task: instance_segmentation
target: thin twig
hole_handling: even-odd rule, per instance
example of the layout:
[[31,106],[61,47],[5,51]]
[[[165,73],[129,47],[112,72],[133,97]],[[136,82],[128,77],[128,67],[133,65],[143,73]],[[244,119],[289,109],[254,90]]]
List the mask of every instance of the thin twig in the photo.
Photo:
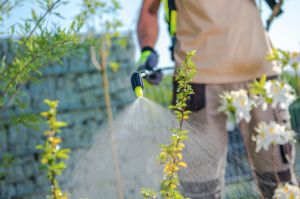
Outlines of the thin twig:
[[52,186],[54,197],[54,199],[57,199],[55,192],[56,186],[54,181],[55,179],[55,174],[53,170],[52,175],[52,181],[51,179],[52,184],[53,188]]
[[273,10],[272,14],[267,22],[267,28],[266,26],[267,31],[268,31],[271,24],[273,20],[277,15],[278,14],[283,3],[283,1],[280,1],[280,2],[276,4],[273,8]]
[[1,99],[4,95],[8,89],[10,85],[19,75],[20,74],[32,63],[37,59],[44,55],[50,51],[51,51],[57,47],[59,45],[61,45],[69,41],[62,41],[64,42],[60,42],[55,45],[54,46],[43,53],[37,56],[33,59],[27,64],[26,64],[24,68],[17,73],[14,78],[10,81],[1,95],[0,98]]
[[[3,19],[2,22],[4,25],[7,31],[7,32],[11,38],[12,39],[13,39],[13,35],[9,32],[9,29],[7,25]],[[0,15],[0,16],[2,19],[4,18]]]
[[[25,0],[20,0],[16,2],[15,1],[15,5],[11,7],[11,9],[5,10],[7,11],[0,13],[3,15],[9,14],[8,13],[9,11],[10,13],[13,7],[19,6],[17,5],[19,4],[23,1]],[[9,3],[9,0],[8,0],[1,5],[3,9],[3,7],[8,1]]]
[[280,179],[277,172],[275,162],[275,145],[273,145],[272,150],[272,157],[273,169],[275,177],[277,181],[278,185],[282,186],[282,182],[281,184]]
[[101,72],[102,71],[102,67],[101,66],[97,60],[96,58],[96,54],[95,47],[94,46],[90,46],[91,54],[91,60],[93,64],[96,68],[97,70]]
[[299,179],[296,172],[293,162],[290,150],[288,143],[286,143],[285,146],[289,157],[288,160],[289,164],[292,165],[293,172],[295,173],[296,178],[298,185],[299,189],[300,188],[300,184]]
[[29,35],[23,43],[20,49],[15,55],[10,63],[10,64],[7,65],[5,69],[2,73],[1,75],[2,77],[9,68],[10,67],[17,57],[19,53],[24,47],[31,36],[35,30],[38,26],[39,24],[52,9],[59,1],[60,1],[62,0],[57,0],[47,11],[39,20],[36,24],[36,25],[32,31],[31,31]]
[[[6,107],[9,103],[15,96],[25,84],[28,80],[25,80],[18,88],[9,99],[4,105],[5,106],[1,107],[0,112],[2,112]],[[36,69],[40,70],[39,69],[44,67],[44,66],[50,62],[51,61],[48,61],[42,65],[42,66]],[[36,72],[33,72],[29,75],[31,76]]]
[[263,199],[264,199],[261,189],[259,185],[259,183],[255,172],[253,168],[254,168],[253,165],[250,155],[250,153],[248,149],[247,143],[245,137],[242,127],[241,122],[239,124],[240,131],[242,135],[243,140],[246,152],[246,153],[250,167],[253,177],[259,191],[260,198]]
[[5,2],[4,0],[4,4],[3,2],[1,6],[3,6],[9,1],[7,0]]

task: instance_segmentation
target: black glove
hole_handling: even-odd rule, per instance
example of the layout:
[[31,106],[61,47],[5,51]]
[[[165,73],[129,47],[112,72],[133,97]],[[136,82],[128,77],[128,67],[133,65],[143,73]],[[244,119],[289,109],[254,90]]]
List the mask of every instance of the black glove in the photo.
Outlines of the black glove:
[[[155,66],[157,65],[158,59],[157,53],[150,47],[144,47],[142,50],[142,54],[138,63],[138,66],[137,71],[146,70],[152,71]],[[161,71],[155,71],[157,72],[153,72],[152,74],[145,77],[146,81],[148,81],[150,84],[157,85],[162,81],[163,75]]]

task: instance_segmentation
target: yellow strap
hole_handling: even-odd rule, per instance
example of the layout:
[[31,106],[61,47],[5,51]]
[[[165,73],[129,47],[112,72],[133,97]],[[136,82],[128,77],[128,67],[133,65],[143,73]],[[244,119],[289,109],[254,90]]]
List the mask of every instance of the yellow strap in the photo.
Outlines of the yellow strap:
[[168,0],[161,0],[164,4],[165,12],[166,12],[165,17],[168,24],[170,20],[169,17],[170,19],[169,12]]
[[172,10],[171,12],[170,23],[170,35],[173,36],[174,36],[175,32],[176,34],[177,28],[177,12],[176,10]]

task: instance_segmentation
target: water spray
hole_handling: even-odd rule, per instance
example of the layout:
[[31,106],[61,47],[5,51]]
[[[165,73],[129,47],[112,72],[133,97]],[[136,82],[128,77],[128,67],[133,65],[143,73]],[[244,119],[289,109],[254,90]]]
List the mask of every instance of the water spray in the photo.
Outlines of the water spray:
[[174,67],[167,67],[163,68],[157,68],[154,70],[143,70],[136,72],[133,73],[131,77],[131,83],[132,87],[135,92],[137,97],[143,97],[143,91],[144,87],[143,78],[147,77],[151,77],[150,78],[155,76],[157,71],[158,72],[163,70],[167,70],[174,69]]

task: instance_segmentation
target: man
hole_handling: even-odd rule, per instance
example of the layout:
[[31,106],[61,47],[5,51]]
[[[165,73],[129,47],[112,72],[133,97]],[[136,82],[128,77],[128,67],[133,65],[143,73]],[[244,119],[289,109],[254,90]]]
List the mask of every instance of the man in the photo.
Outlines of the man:
[[[225,127],[226,116],[217,112],[217,108],[220,104],[218,96],[224,90],[231,90],[248,89],[248,84],[253,83],[253,79],[258,78],[265,74],[271,79],[277,78],[281,68],[273,62],[265,61],[266,52],[271,50],[269,39],[262,24],[259,12],[253,0],[167,0],[169,15],[167,19],[170,24],[170,32],[176,45],[173,51],[173,56],[176,63],[175,72],[186,57],[186,52],[197,50],[195,55],[192,59],[198,71],[193,80],[192,85],[195,93],[188,103],[188,109],[194,111],[192,120],[196,121],[199,114],[205,112],[206,124],[212,126]],[[212,150],[207,151],[215,151],[211,159],[205,159],[210,163],[204,164],[201,158],[197,158],[197,153],[188,153],[191,157],[185,158],[188,168],[181,170],[179,174],[180,190],[183,196],[193,199],[223,198],[228,134],[225,129],[219,128],[211,133],[197,134],[199,141],[206,139],[213,140],[214,144],[210,146]],[[251,139],[251,135],[255,134],[254,127],[261,121],[269,121],[278,119],[273,109],[263,112],[260,107],[251,112],[252,118],[251,123],[242,122],[242,126],[245,133],[251,156],[258,178],[260,187],[265,198],[271,198],[277,185],[272,166],[272,150],[255,153],[255,144]],[[144,0],[141,9],[137,32],[142,54],[138,70],[155,67],[157,63],[157,55],[154,48],[158,33],[157,15],[161,0]],[[285,151],[281,146],[275,146],[276,158],[275,163],[281,182],[292,182],[294,178],[284,155]],[[153,78],[148,77],[147,81],[152,84],[159,84],[162,78],[162,74],[158,73]],[[281,110],[281,117],[289,124],[289,115],[287,111]],[[199,177],[193,173],[197,170],[206,174]],[[178,83],[174,82],[174,97]],[[172,20],[176,19],[176,25]]]

